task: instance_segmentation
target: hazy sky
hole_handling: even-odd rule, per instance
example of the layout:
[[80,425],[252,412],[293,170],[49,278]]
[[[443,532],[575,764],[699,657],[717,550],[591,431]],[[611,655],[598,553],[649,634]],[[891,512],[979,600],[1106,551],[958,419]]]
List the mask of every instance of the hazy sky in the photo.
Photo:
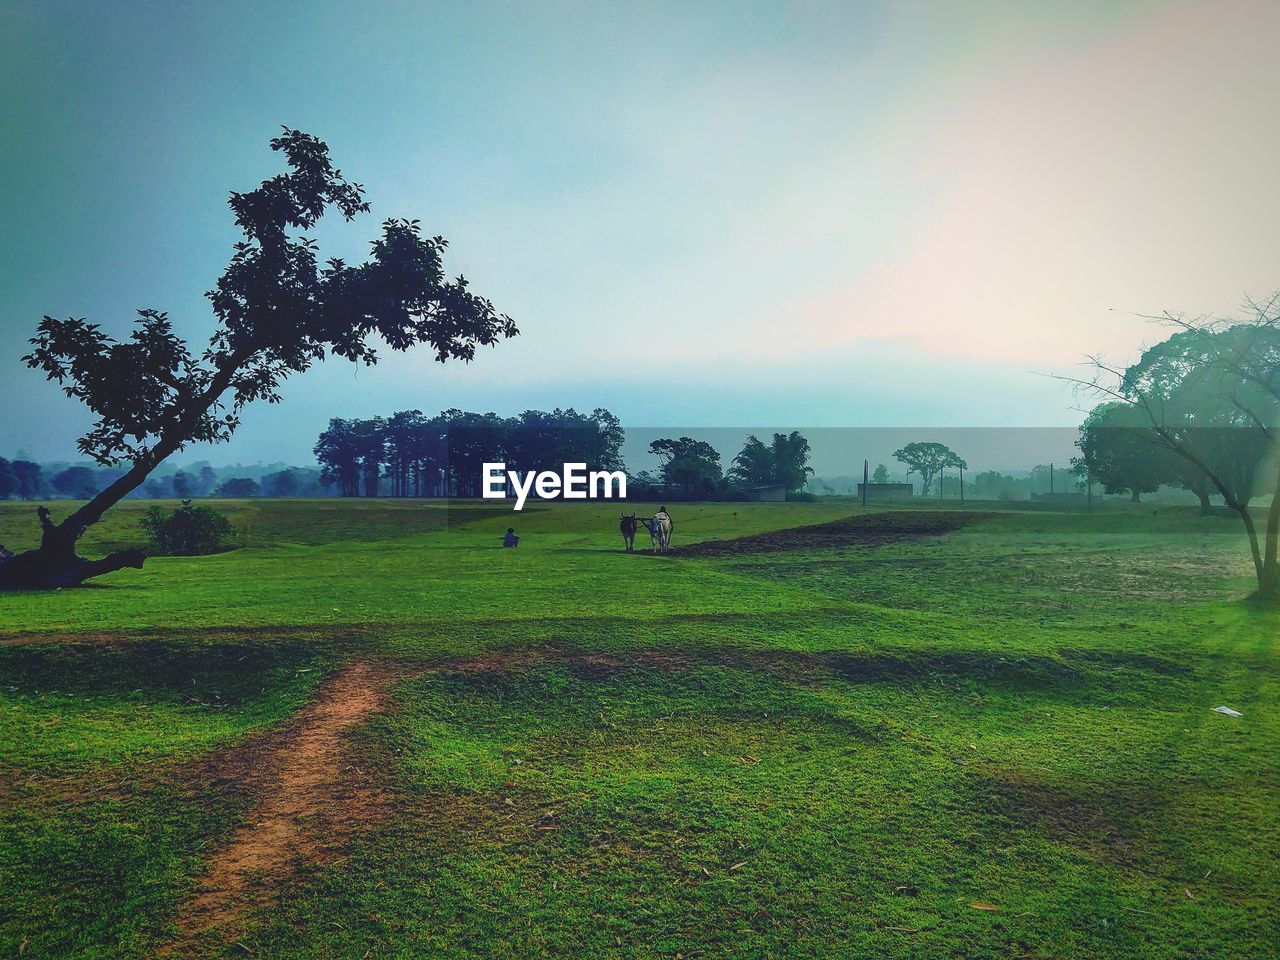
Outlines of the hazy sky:
[[1274,78],[1280,3],[792,4],[69,3],[0,1],[0,170],[5,190],[0,286],[0,454],[68,458],[86,416],[17,361],[41,314],[85,316],[123,333],[135,307],[165,308],[200,343],[212,327],[204,299],[237,237],[224,199],[279,169],[266,144],[283,122],[322,136],[345,172],[367,186],[372,215],[317,231],[326,255],[361,256],[383,216],[416,217],[451,240],[448,263],[517,320],[524,334],[467,366],[439,367],[422,351],[364,370],[333,360],[288,385],[282,406],[254,409],[230,446],[204,454],[217,461],[304,460],[327,418],[455,406],[509,413],[528,407],[607,406],[635,425],[1052,426],[1078,422],[1072,395],[1035,371],[1066,370],[1088,351],[1124,359],[1161,334],[1133,311],[1225,312],[1280,285],[1280,86]]

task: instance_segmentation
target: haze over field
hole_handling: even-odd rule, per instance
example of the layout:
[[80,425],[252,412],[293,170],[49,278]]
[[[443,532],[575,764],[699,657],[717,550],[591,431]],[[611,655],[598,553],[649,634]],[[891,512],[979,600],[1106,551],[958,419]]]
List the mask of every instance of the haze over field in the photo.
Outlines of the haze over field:
[[1055,10],[1013,4],[699,5],[388,6],[358,13],[339,3],[193,6],[8,2],[0,12],[0,172],[11,187],[0,259],[0,454],[68,458],[87,414],[17,362],[41,314],[85,316],[123,334],[137,307],[165,308],[198,344],[213,327],[203,294],[224,266],[236,233],[224,199],[280,169],[265,143],[284,122],[324,137],[342,169],[367,186],[373,213],[350,226],[326,222],[318,232],[323,255],[360,257],[381,216],[414,216],[452,241],[448,261],[519,322],[524,334],[466,367],[437,367],[425,351],[389,357],[373,371],[334,361],[286,385],[284,405],[253,407],[231,445],[189,457],[305,462],[324,421],[413,408],[609,407],[627,424],[866,426],[1069,426],[1080,420],[1070,393],[1034,372],[1067,368],[1086,352],[1128,359],[1160,333],[1128,311],[1224,312],[1277,286],[1279,189],[1273,166],[1280,139],[1272,61],[1280,7],[1270,3],[1082,4]]

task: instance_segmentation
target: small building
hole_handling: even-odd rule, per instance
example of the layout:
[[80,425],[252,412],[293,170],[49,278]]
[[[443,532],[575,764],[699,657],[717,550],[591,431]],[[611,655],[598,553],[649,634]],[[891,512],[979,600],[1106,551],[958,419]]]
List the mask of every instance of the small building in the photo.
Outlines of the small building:
[[909,498],[913,496],[913,485],[909,483],[859,483],[857,487],[859,500],[864,498],[864,487],[865,487],[865,500],[888,500]]
[[749,487],[745,488],[745,493],[748,500],[754,502],[783,502],[786,498],[786,487],[782,484],[772,484]]

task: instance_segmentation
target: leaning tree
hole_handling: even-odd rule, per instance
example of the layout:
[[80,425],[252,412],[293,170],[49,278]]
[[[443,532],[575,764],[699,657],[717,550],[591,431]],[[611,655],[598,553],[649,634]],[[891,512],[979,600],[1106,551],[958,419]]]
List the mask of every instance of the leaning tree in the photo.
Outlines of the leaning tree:
[[[1280,295],[1261,302],[1249,301],[1253,316],[1246,320],[1205,318],[1189,319],[1167,313],[1158,318],[1175,326],[1179,331],[1146,351],[1136,363],[1124,369],[1091,358],[1094,374],[1091,378],[1063,378],[1111,401],[1128,405],[1144,418],[1151,437],[1168,453],[1180,458],[1189,469],[1199,472],[1222,498],[1225,506],[1240,516],[1248,539],[1258,587],[1257,598],[1280,607]],[[1263,516],[1255,515],[1252,500],[1270,496]]]
[[83,402],[97,417],[92,429],[78,441],[79,450],[102,464],[128,463],[128,471],[59,523],[41,506],[42,545],[0,564],[0,588],[54,588],[143,563],[143,551],[127,550],[91,561],[76,555],[76,542],[108,509],[141,484],[162,461],[189,443],[226,441],[237,427],[242,409],[255,400],[278,402],[281,382],[330,354],[367,365],[376,362],[375,336],[397,351],[427,343],[440,361],[473,359],[478,345],[492,345],[519,332],[509,317],[497,313],[490,301],[471,292],[465,278],[447,279],[441,262],[446,240],[423,235],[418,220],[386,219],[368,260],[356,266],[335,258],[320,264],[315,241],[304,235],[332,208],[349,221],[369,209],[361,185],[348,181],[331,163],[327,145],[312,135],[287,128],[270,146],[283,154],[289,169],[245,193],[231,193],[229,204],[243,235],[215,288],[207,293],[217,324],[206,349],[197,355],[176,335],[165,312],[142,309],[128,340],[116,340],[86,320],[43,317],[25,362]]

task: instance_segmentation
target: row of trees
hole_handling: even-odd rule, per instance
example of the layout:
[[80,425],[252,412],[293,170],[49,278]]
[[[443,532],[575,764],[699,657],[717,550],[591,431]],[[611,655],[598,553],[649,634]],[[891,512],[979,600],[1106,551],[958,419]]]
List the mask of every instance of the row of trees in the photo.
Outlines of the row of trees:
[[811,474],[809,441],[796,430],[789,433],[774,433],[767,444],[752,433],[726,472],[722,466],[720,453],[709,443],[688,437],[656,439],[649,444],[649,452],[659,458],[660,466],[657,476],[642,472],[632,479],[638,496],[670,496],[684,500],[733,499],[744,497],[750,487],[782,486],[788,494],[801,490]]
[[[1127,493],[1134,502],[1165,485],[1191,490],[1199,499],[1204,516],[1211,511],[1211,497],[1217,493],[1208,468],[1180,454],[1163,441],[1144,409],[1126,402],[1110,401],[1096,405],[1083,422],[1077,445],[1081,452],[1072,462],[1074,471],[1083,481],[1100,485],[1107,493]],[[1193,446],[1204,455],[1196,458],[1214,463],[1232,488],[1252,499],[1256,493],[1257,471],[1272,452],[1270,441],[1260,429],[1208,425],[1195,428]]]
[[430,418],[417,409],[370,419],[332,419],[313,450],[322,467],[321,482],[333,484],[343,496],[376,496],[383,492],[396,497],[479,496],[484,462],[502,462],[518,473],[560,468],[564,462],[583,462],[592,470],[622,469],[620,448],[625,435],[617,418],[607,410],[597,409],[588,415],[573,409],[557,409],[550,411],[529,410],[509,418],[450,409]]
[[[619,420],[605,408],[586,413],[558,408],[551,411],[529,410],[510,418],[451,409],[429,418],[417,409],[370,419],[332,419],[313,450],[322,467],[321,479],[345,496],[472,497],[480,494],[482,463],[501,462],[517,473],[559,469],[564,462],[584,462],[589,470],[624,470],[621,449],[625,436]],[[632,475],[628,493],[635,499],[667,497],[690,500],[743,497],[749,487],[781,485],[789,492],[800,490],[811,473],[809,442],[799,432],[773,434],[767,444],[753,434],[725,472],[719,451],[709,443],[686,436],[653,440],[648,449],[660,462],[656,473],[642,472]]]
[[[283,497],[323,495],[329,492],[321,483],[318,471],[300,468],[289,468],[263,473],[260,478],[233,474],[221,477],[211,465],[204,464],[189,470],[180,469],[170,474],[150,477],[132,496],[156,499],[188,499],[207,496],[228,497],[266,496]],[[57,465],[49,469],[39,463],[24,459],[8,460],[0,457],[0,500],[17,498],[24,500],[55,498],[89,500],[123,476],[123,471],[110,468],[94,468],[83,464],[68,466]]]

